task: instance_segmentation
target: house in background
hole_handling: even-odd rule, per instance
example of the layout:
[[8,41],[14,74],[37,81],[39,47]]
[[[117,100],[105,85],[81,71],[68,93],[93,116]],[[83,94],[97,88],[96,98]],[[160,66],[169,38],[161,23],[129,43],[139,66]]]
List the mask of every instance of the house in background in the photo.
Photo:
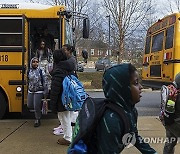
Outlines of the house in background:
[[[89,40],[84,40],[84,39],[80,41],[76,44],[76,53],[77,57],[80,57],[82,53],[82,50],[86,50],[88,53],[90,60],[93,57],[98,57],[96,58],[105,57],[108,55],[108,44],[105,43],[101,41],[94,41],[87,39]],[[111,56],[111,51],[110,54]]]

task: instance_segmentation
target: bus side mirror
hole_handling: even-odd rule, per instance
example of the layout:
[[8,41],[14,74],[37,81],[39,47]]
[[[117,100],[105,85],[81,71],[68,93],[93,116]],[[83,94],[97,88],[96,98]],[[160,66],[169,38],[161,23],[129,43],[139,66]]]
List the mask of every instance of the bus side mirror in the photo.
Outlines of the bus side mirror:
[[84,18],[86,19],[83,19],[83,38],[89,38],[89,32],[90,26],[90,22],[88,18]]

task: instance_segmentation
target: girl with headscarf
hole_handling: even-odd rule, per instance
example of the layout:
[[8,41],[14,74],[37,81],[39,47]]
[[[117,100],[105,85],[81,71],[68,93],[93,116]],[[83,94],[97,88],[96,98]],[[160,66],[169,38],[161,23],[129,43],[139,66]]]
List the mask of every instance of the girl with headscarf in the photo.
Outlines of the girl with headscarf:
[[27,104],[28,108],[34,108],[35,112],[35,116],[36,120],[35,119],[34,127],[39,127],[41,124],[40,120],[41,118],[41,114],[42,102],[41,100],[44,96],[46,99],[46,96],[48,92],[47,83],[47,79],[43,70],[39,68],[39,61],[37,57],[33,57],[35,58],[32,58],[30,64],[30,68],[27,74],[28,82],[28,91]]

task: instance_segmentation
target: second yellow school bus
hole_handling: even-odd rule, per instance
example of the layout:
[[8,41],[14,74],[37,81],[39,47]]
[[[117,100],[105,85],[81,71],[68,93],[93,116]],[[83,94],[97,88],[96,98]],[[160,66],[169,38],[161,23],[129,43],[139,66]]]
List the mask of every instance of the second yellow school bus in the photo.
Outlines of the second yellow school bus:
[[164,18],[159,20],[155,23],[148,29],[146,37],[146,41],[143,59],[142,76],[142,84],[148,87],[155,88],[159,88],[164,84],[166,85],[170,83],[174,80],[176,74],[180,72],[180,13],[176,13],[165,17]]
[[[43,27],[47,27],[50,34],[54,36],[54,41],[56,42],[55,49],[58,49],[62,47],[62,45],[67,43],[73,46],[73,33],[71,24],[72,12],[66,11],[65,6],[48,6],[36,4],[32,4],[27,3],[27,5],[23,7],[21,4],[0,4],[0,118],[2,118],[6,111],[13,112],[22,112],[27,99],[27,77],[26,73],[28,69],[30,60],[32,57],[37,46],[37,42],[38,36],[36,35],[41,35],[41,31]],[[86,15],[82,15],[84,28],[83,35],[86,39],[88,36],[88,19]],[[27,8],[30,6],[31,5],[31,8]],[[80,16],[80,14],[77,15]]]

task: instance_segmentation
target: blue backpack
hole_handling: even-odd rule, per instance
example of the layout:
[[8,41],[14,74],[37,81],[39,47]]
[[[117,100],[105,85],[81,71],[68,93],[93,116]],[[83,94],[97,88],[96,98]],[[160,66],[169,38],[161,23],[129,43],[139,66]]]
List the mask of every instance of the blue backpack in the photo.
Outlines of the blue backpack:
[[84,102],[88,96],[84,89],[83,84],[73,75],[69,75],[65,77],[63,81],[63,90],[61,98],[63,104],[66,110],[71,111],[76,111],[80,110]]

